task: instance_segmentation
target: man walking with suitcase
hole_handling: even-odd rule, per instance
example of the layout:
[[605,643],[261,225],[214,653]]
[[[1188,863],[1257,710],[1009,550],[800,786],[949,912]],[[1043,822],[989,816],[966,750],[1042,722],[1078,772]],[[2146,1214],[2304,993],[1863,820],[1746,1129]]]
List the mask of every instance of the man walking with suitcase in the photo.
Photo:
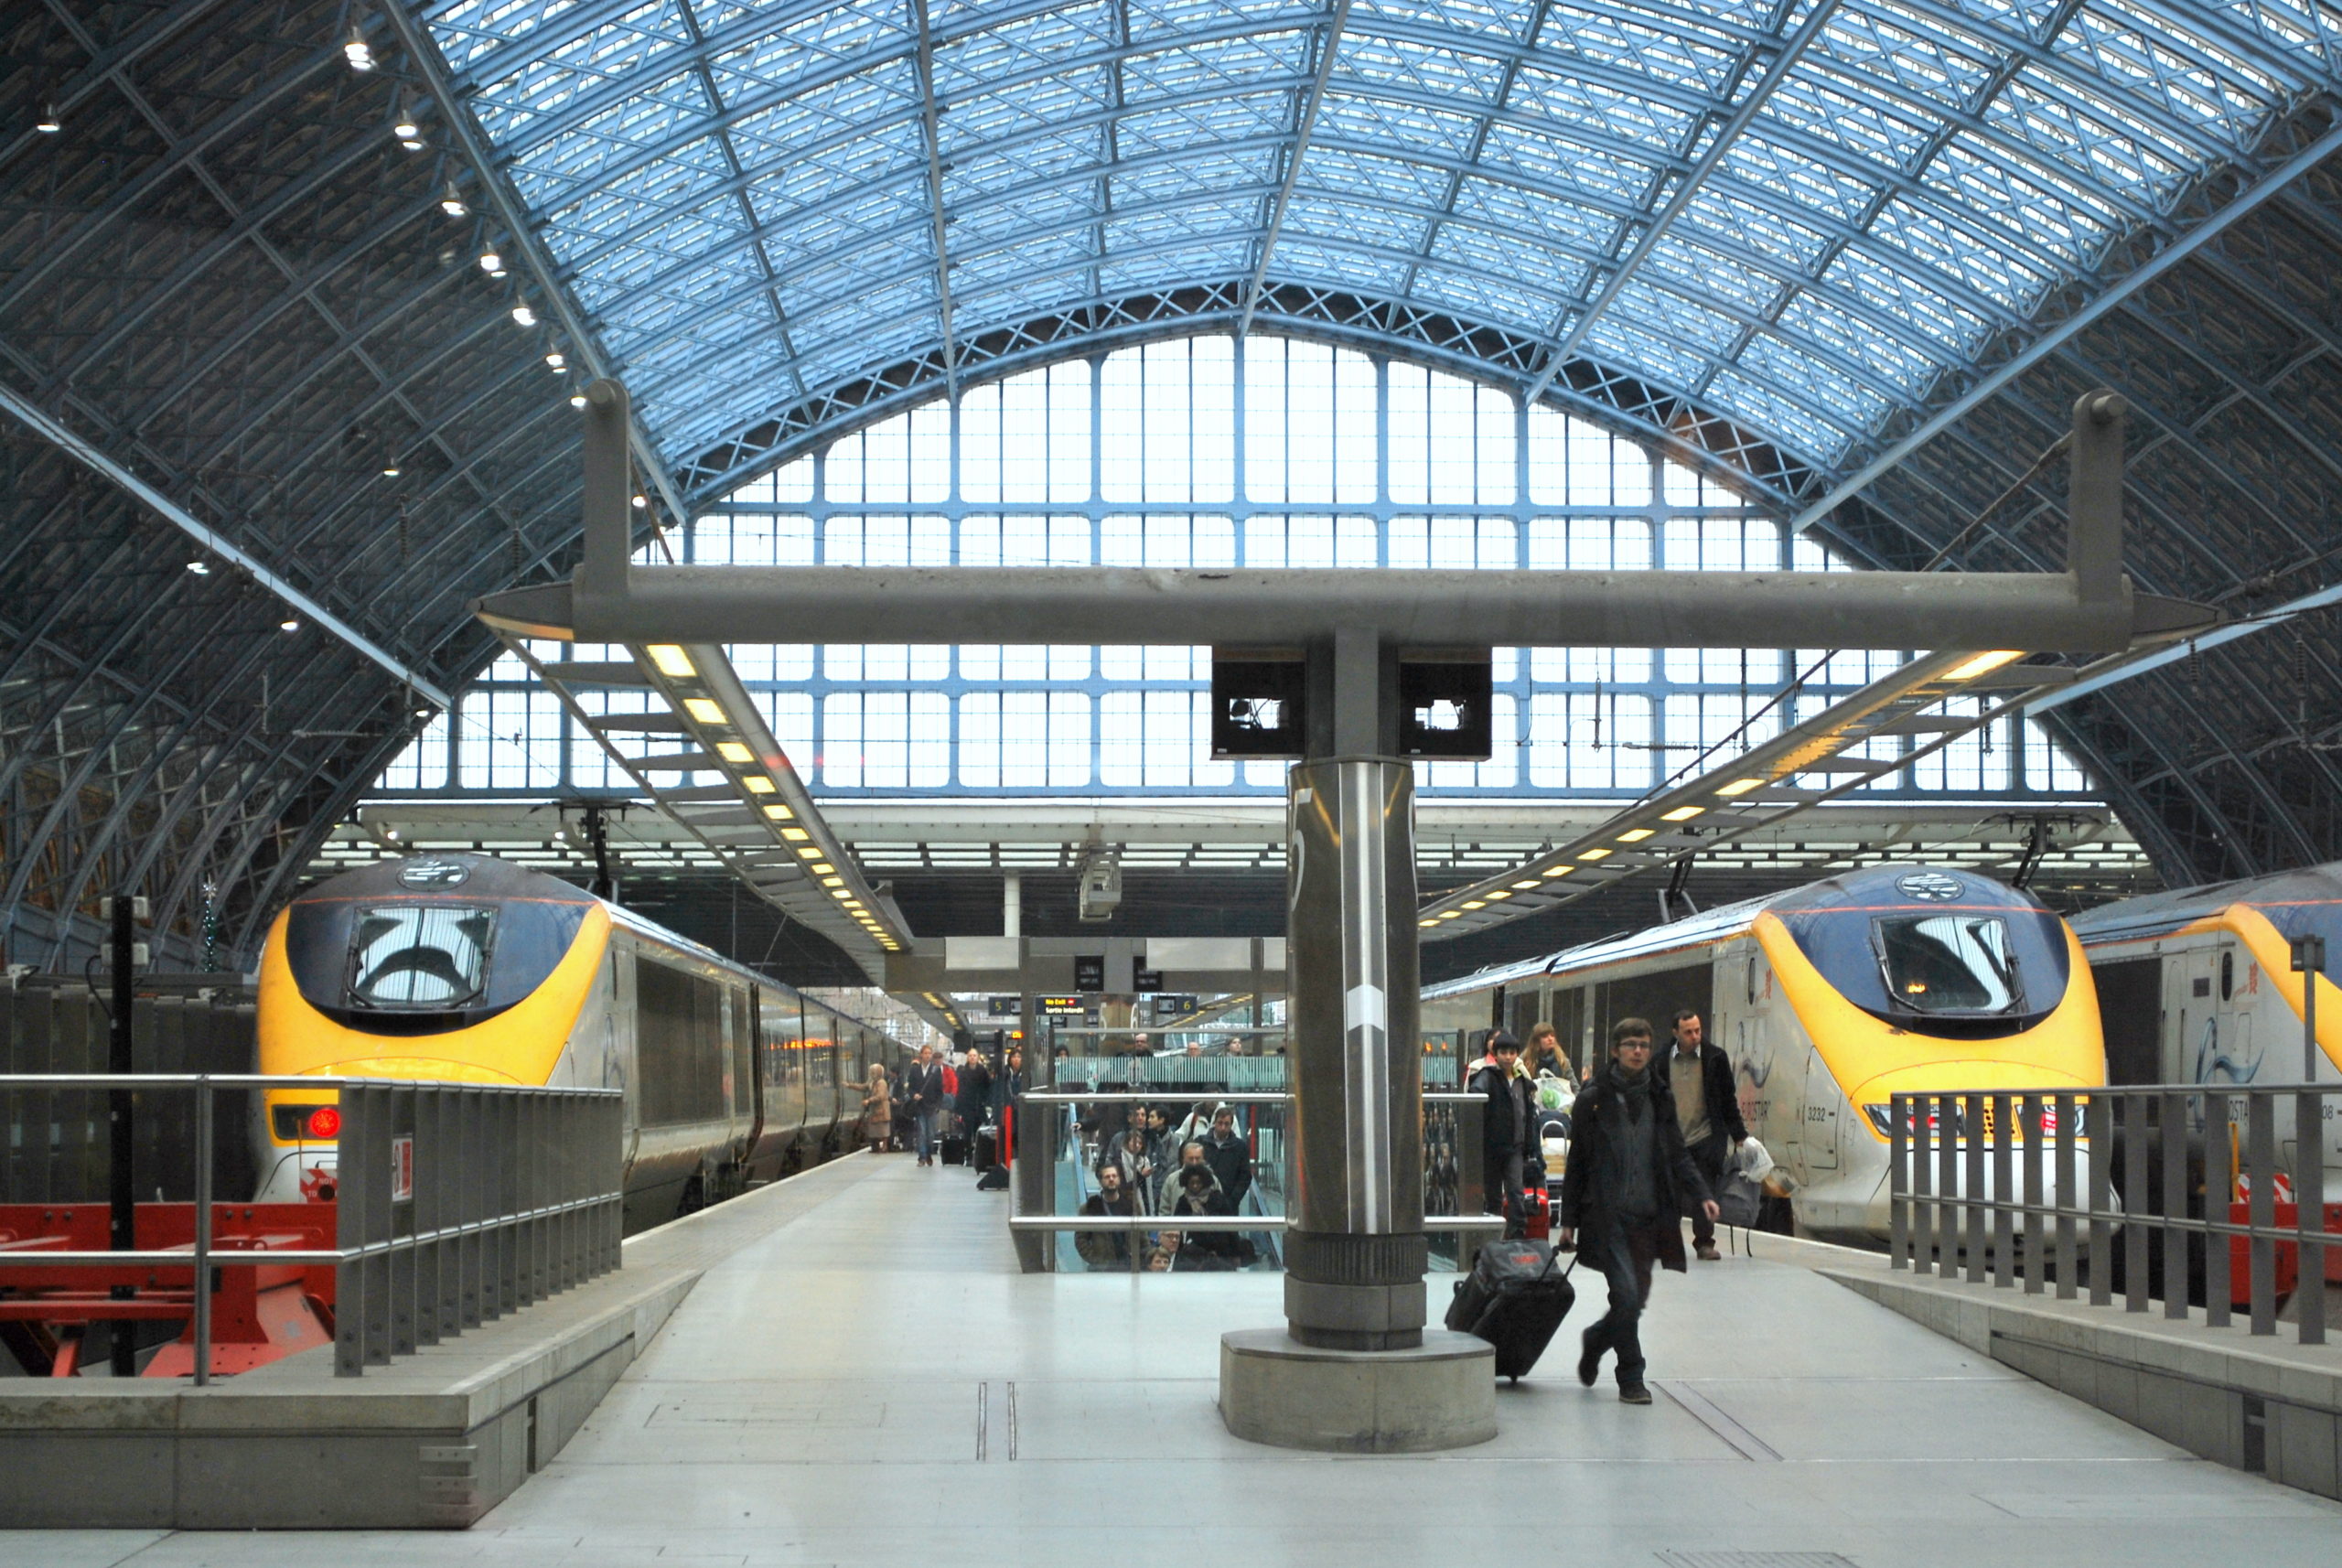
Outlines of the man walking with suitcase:
[[1611,1060],[1577,1099],[1573,1116],[1573,1139],[1554,1238],[1564,1244],[1577,1236],[1580,1258],[1602,1271],[1608,1285],[1608,1312],[1584,1335],[1578,1375],[1582,1384],[1594,1385],[1605,1353],[1615,1351],[1620,1400],[1630,1404],[1650,1404],[1638,1332],[1639,1318],[1649,1294],[1654,1262],[1681,1273],[1687,1268],[1679,1219],[1689,1198],[1712,1224],[1718,1208],[1684,1144],[1671,1086],[1651,1069],[1652,1031],[1647,1020],[1627,1017],[1613,1026]]

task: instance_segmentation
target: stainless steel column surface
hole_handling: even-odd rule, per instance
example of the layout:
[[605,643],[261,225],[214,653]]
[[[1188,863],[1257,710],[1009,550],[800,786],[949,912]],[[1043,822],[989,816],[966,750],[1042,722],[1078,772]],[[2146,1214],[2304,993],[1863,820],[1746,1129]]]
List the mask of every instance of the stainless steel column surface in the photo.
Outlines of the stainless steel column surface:
[[1420,1346],[1424,1317],[1418,984],[1411,765],[1392,757],[1347,756],[1304,762],[1289,774],[1289,984],[1295,1181],[1294,1229],[1287,1233],[1286,1314],[1291,1338],[1323,1348],[1379,1351]]

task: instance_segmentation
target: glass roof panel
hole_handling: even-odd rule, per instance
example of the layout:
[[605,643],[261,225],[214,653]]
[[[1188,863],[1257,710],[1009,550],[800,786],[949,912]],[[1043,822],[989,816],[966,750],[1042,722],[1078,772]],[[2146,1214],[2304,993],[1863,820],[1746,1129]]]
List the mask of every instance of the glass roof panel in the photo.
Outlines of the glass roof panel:
[[[1076,353],[1123,296],[1214,285],[1177,297],[1223,320],[1237,283],[1300,283],[1345,331],[1446,333],[1432,316],[1517,334],[1498,377],[1550,378],[1560,349],[1748,426],[1824,472],[2059,286],[2089,284],[2112,244],[2172,213],[2208,169],[2248,159],[2275,117],[2335,81],[2342,12],[2316,0],[1837,0],[1810,47],[1774,80],[1783,44],[1822,0],[417,0],[463,93],[617,370],[641,383],[646,422],[668,459],[695,473],[704,441],[768,423],[811,440],[854,404],[803,404],[824,389],[928,376],[965,332],[1010,330],[1101,303],[1097,328],[1053,325],[1039,338]],[[1369,314],[1339,301],[1343,291],[1429,308]],[[736,477],[755,454],[728,451],[706,471]],[[1753,110],[1727,145],[1711,145],[1738,108]]]

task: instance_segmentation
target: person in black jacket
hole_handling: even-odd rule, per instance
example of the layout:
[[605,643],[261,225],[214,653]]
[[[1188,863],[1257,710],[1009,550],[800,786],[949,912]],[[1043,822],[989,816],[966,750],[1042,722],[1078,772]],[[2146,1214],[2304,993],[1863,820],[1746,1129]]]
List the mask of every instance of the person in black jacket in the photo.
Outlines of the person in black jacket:
[[[1748,1136],[1738,1104],[1733,1069],[1724,1050],[1703,1041],[1703,1017],[1688,1007],[1674,1014],[1672,1046],[1666,1051],[1663,1074],[1671,1090],[1686,1147],[1712,1195],[1722,1196],[1725,1158]],[[1697,1210],[1692,1214],[1694,1251],[1702,1261],[1719,1261],[1714,1220]]]
[[[1076,1252],[1090,1269],[1130,1268],[1138,1236],[1133,1230],[1079,1230],[1074,1234]],[[1133,1188],[1124,1181],[1122,1166],[1110,1161],[1098,1170],[1099,1189],[1081,1205],[1079,1213],[1083,1216],[1130,1219],[1143,1213]]]
[[901,1090],[916,1128],[914,1144],[919,1166],[934,1165],[936,1127],[945,1105],[942,1068],[931,1047],[922,1046],[913,1064],[907,1069]]
[[1508,1235],[1524,1234],[1526,1216],[1523,1198],[1523,1162],[1530,1137],[1529,1085],[1515,1075],[1520,1047],[1516,1037],[1499,1030],[1487,1040],[1487,1058],[1472,1075],[1467,1089],[1486,1098],[1482,1127],[1483,1189],[1487,1210],[1505,1216]]
[[1680,1273],[1686,1269],[1680,1219],[1688,1200],[1713,1223],[1717,1208],[1684,1144],[1668,1082],[1651,1070],[1652,1032],[1647,1021],[1629,1016],[1613,1026],[1612,1060],[1578,1098],[1574,1108],[1572,1143],[1554,1235],[1561,1244],[1578,1237],[1579,1256],[1602,1271],[1608,1285],[1608,1311],[1585,1336],[1577,1372],[1582,1384],[1592,1387],[1606,1352],[1615,1351],[1620,1400],[1629,1404],[1649,1404],[1638,1322],[1649,1295],[1654,1261]]
[[958,1089],[954,1108],[972,1152],[976,1132],[986,1121],[992,1100],[992,1075],[981,1050],[971,1048],[958,1072]]

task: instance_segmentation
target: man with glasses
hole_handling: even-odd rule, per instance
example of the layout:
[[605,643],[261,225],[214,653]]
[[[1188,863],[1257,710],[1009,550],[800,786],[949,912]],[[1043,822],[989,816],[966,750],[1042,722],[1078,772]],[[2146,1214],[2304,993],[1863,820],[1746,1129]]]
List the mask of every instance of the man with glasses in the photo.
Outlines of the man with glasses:
[[1652,1029],[1647,1020],[1628,1016],[1612,1026],[1612,1059],[1577,1099],[1573,1115],[1573,1140],[1555,1230],[1557,1243],[1580,1236],[1579,1255],[1604,1273],[1608,1287],[1608,1311],[1585,1336],[1577,1373],[1583,1385],[1594,1385],[1605,1353],[1615,1351],[1620,1401],[1636,1405],[1649,1405],[1638,1321],[1649,1294],[1654,1262],[1681,1273],[1687,1269],[1680,1220],[1687,1198],[1713,1223],[1718,1208],[1684,1144],[1671,1090],[1664,1076],[1651,1071]]

